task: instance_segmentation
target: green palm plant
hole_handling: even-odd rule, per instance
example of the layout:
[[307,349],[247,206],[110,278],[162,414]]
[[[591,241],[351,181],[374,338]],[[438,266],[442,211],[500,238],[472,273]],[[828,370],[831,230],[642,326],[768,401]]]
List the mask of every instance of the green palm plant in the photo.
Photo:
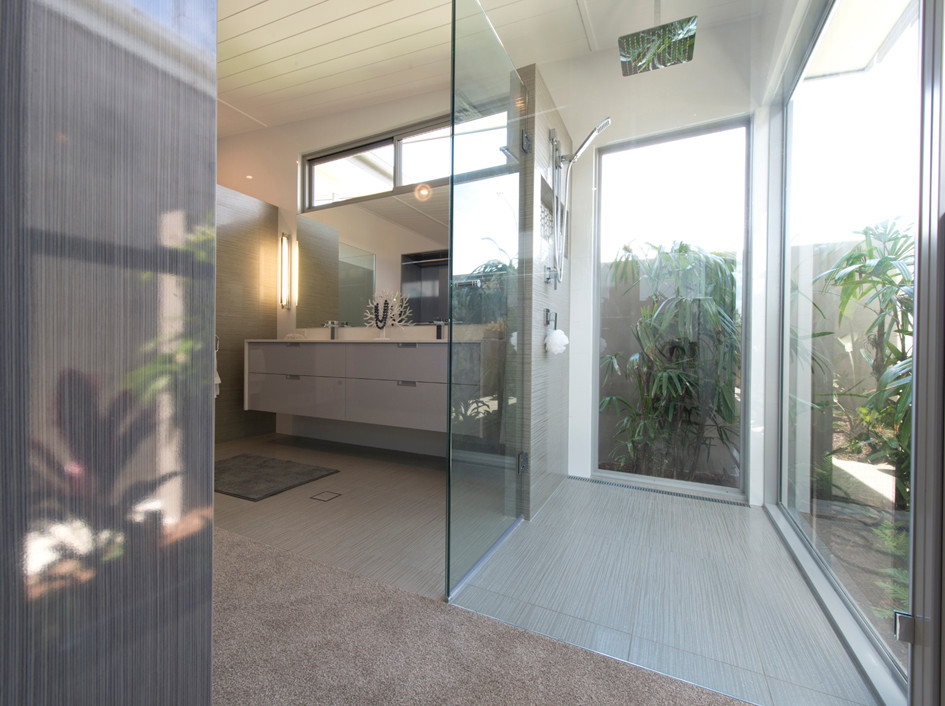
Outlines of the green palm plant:
[[619,377],[629,382],[629,395],[612,391],[602,397],[599,409],[618,413],[612,456],[621,469],[642,474],[693,480],[699,471],[699,460],[718,444],[734,455],[739,414],[737,386],[740,367],[741,335],[736,302],[735,257],[725,254],[713,254],[681,242],[668,247],[652,247],[652,252],[644,257],[626,245],[611,267],[614,284],[626,296],[634,293],[642,303],[639,319],[631,325],[631,336],[637,350],[630,354],[619,352],[601,356],[604,388]]
[[860,342],[860,351],[869,364],[873,380],[856,411],[863,430],[849,442],[868,450],[870,461],[890,463],[896,471],[896,509],[907,510],[910,504],[912,399],[913,395],[912,356],[914,292],[914,238],[911,233],[900,229],[893,219],[860,231],[863,238],[838,259],[834,265],[814,279],[823,282],[824,289],[836,289],[839,298],[838,324],[856,308],[867,309],[873,317]]

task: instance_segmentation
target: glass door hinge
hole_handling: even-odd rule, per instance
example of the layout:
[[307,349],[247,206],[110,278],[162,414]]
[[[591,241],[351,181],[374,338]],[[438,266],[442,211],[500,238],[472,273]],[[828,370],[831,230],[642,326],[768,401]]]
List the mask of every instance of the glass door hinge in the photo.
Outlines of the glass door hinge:
[[915,630],[914,623],[914,617],[910,614],[894,611],[894,632],[895,636],[900,642],[913,643]]

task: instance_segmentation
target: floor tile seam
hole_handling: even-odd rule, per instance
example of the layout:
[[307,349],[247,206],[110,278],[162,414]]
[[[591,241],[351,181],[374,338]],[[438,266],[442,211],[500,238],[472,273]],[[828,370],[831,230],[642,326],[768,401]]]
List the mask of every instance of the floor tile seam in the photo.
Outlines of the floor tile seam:
[[[783,676],[769,673],[770,670],[766,667],[764,659],[762,660],[763,676],[768,679],[782,682],[820,694],[862,706],[871,706],[861,701],[847,698],[846,692],[841,693],[839,687],[835,692],[827,691],[810,685],[810,683],[799,683],[791,678],[787,678]],[[862,687],[865,692],[872,693],[865,680],[851,663],[851,667],[855,670],[855,675],[860,681]]]
[[663,642],[653,640],[643,636],[634,634],[633,636],[645,641],[671,649],[678,652],[712,662],[735,669],[739,671],[748,673],[754,676],[759,677],[767,683],[769,676],[762,672],[751,668],[739,665],[695,652]]
[[759,659],[757,663],[762,666],[762,670],[741,664],[697,652],[663,641],[655,640],[644,634],[635,632],[631,633],[633,637],[666,647],[690,655],[715,662],[735,669],[753,674],[765,679],[770,678],[763,670],[763,662]]
[[625,630],[620,629],[613,626],[604,624],[582,617],[550,608],[521,599],[471,582],[468,587],[474,586],[497,596],[515,601],[531,608],[536,608],[547,611],[557,617],[562,617],[580,621],[588,624],[594,627],[619,632],[632,638],[634,634]]
[[[874,706],[875,702],[871,703],[851,699],[830,692],[826,692],[821,689],[814,688],[808,685],[796,683],[787,679],[764,674],[766,681],[775,681],[780,682],[828,697],[832,699],[837,699],[842,702],[857,706]],[[771,688],[769,683],[769,690]]]
[[750,509],[750,505],[746,501],[732,500],[721,498],[700,496],[692,493],[671,490],[626,482],[606,480],[595,478],[588,478],[568,475],[568,479],[600,486],[617,487],[629,490],[646,492],[669,497],[682,498],[697,501]]

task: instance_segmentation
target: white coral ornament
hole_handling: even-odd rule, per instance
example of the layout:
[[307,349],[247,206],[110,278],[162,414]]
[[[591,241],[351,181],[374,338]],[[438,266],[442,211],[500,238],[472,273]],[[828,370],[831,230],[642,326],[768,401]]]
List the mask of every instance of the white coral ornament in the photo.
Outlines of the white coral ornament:
[[368,302],[364,315],[364,322],[366,327],[374,327],[382,331],[388,326],[399,327],[407,326],[412,324],[412,313],[408,298],[399,291],[377,292]]

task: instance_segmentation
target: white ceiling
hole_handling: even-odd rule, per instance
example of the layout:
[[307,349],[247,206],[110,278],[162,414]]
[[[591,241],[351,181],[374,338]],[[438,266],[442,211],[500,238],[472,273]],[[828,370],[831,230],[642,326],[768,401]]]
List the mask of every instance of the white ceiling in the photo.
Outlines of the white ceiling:
[[[218,0],[218,134],[223,137],[251,130],[323,116],[430,92],[450,89],[451,0]],[[655,24],[655,6],[651,0],[481,0],[515,65],[550,62],[615,47],[617,37]],[[699,14],[699,28],[731,22],[748,16],[759,0],[659,0],[661,22]]]
[[[450,90],[452,0],[218,0],[218,137],[225,137],[254,130],[330,115],[425,93]],[[480,0],[516,67],[551,62],[613,48],[616,54],[617,37],[656,25],[654,0]],[[409,195],[364,202],[355,205],[440,242],[448,231],[448,201],[446,189],[438,189],[432,200],[418,205]],[[699,14],[699,28],[743,19],[766,0],[658,0],[661,23]]]
[[449,211],[449,188],[444,186],[435,188],[429,200],[421,202],[411,193],[364,201],[352,206],[365,209],[380,217],[395,223],[411,231],[428,238],[444,248],[448,247]]

